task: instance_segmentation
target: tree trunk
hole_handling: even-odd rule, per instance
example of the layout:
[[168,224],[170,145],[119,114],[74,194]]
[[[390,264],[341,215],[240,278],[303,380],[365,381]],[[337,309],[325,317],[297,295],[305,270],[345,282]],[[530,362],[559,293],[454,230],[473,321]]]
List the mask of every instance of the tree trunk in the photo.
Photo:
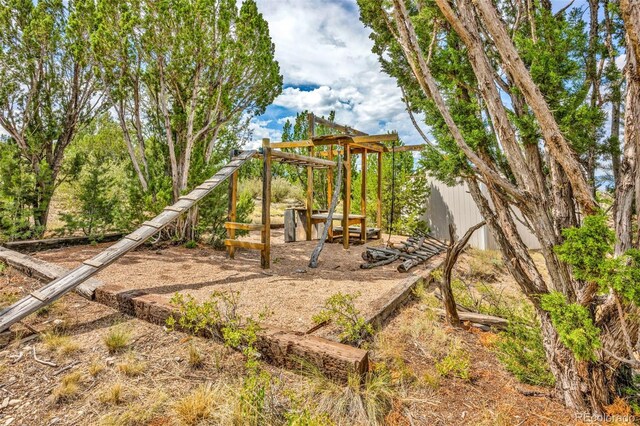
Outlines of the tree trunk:
[[476,230],[485,225],[484,220],[467,230],[463,237],[458,241],[456,241],[455,232],[453,224],[449,225],[450,240],[443,266],[443,276],[440,284],[440,288],[443,298],[446,314],[446,319],[450,326],[457,327],[461,324],[457,311],[456,304],[452,289],[451,282],[452,271],[456,263],[459,256],[467,244],[470,238]]

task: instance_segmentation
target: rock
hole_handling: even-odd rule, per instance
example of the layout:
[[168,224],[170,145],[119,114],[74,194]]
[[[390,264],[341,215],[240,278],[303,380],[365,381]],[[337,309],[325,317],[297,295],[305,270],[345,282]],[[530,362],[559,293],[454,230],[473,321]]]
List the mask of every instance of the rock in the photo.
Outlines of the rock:
[[13,399],[9,401],[8,405],[10,406],[14,406],[20,403],[22,401],[19,399]]
[[48,426],[51,426],[56,424],[60,422],[60,418],[56,417],[55,417],[49,422]]
[[0,404],[0,409],[3,409],[7,407],[9,403],[10,399],[9,397],[6,397],[3,401],[1,405]]
[[8,426],[12,424],[14,422],[15,418],[11,417],[10,417],[5,421],[4,426]]
[[63,325],[64,321],[59,319],[55,319],[53,322],[54,327],[57,326]]
[[114,364],[115,360],[115,358],[113,357],[109,357],[105,359],[105,363],[109,366],[112,366]]
[[182,362],[182,358],[180,357],[175,357],[174,360],[179,363],[180,362]]
[[307,273],[307,270],[305,269],[296,269],[296,271],[294,272],[299,273]]

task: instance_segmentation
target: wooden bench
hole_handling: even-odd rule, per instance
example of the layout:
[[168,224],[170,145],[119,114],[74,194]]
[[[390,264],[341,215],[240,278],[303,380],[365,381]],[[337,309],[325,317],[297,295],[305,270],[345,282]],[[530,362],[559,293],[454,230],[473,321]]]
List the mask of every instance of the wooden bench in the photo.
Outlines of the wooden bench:
[[[358,225],[362,229],[366,229],[366,216],[357,214],[350,214],[348,217],[348,225]],[[311,215],[311,224],[325,223],[328,217],[328,213],[318,213]],[[331,224],[328,231],[328,241],[333,242],[334,238],[338,236],[334,231],[333,225]],[[335,213],[332,217],[332,221],[338,221],[342,222],[344,218],[343,214],[339,214]],[[366,242],[367,232],[359,234],[361,241]]]

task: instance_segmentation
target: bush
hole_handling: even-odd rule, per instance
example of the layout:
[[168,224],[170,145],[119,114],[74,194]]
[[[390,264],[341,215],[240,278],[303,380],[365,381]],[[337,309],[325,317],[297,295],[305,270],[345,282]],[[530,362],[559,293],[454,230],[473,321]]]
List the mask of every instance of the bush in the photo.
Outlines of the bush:
[[354,299],[359,297],[359,293],[353,294],[343,294],[338,292],[327,299],[322,310],[317,314],[313,316],[313,321],[318,324],[330,321],[334,322],[340,330],[339,338],[345,342],[358,345],[364,340],[373,334],[373,327],[366,322],[354,305]]
[[549,369],[545,354],[540,326],[532,308],[528,308],[521,317],[511,316],[507,329],[500,333],[498,339],[495,343],[495,347],[499,360],[504,364],[505,368],[519,380],[524,383],[543,386],[554,386],[555,380]]

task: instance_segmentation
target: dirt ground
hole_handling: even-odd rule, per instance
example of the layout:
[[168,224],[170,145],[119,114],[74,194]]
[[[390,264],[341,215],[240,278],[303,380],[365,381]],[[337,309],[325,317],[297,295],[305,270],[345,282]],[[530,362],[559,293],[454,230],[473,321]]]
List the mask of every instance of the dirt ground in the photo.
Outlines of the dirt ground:
[[[369,304],[390,289],[405,277],[396,271],[397,264],[364,271],[358,267],[362,261],[361,254],[365,249],[365,245],[353,245],[346,252],[340,244],[326,244],[320,258],[319,268],[314,269],[306,267],[316,241],[306,241],[284,244],[283,230],[272,230],[272,268],[268,270],[260,269],[260,255],[258,251],[238,249],[234,260],[228,259],[225,252],[206,248],[189,249],[179,246],[169,246],[162,249],[142,249],[129,253],[96,276],[100,280],[106,283],[122,285],[128,289],[143,290],[148,293],[160,295],[168,300],[177,292],[191,295],[200,300],[206,299],[213,291],[228,291],[239,292],[239,310],[242,315],[256,318],[262,313],[268,313],[265,323],[303,332],[314,326],[312,316],[318,312],[327,298],[336,293],[360,293],[355,305],[364,314],[371,314]],[[81,246],[51,250],[34,254],[39,258],[71,269],[106,248],[109,244],[99,244],[94,246]],[[372,240],[368,245],[381,245],[382,240]],[[252,235],[243,239],[255,240],[258,236]]]

